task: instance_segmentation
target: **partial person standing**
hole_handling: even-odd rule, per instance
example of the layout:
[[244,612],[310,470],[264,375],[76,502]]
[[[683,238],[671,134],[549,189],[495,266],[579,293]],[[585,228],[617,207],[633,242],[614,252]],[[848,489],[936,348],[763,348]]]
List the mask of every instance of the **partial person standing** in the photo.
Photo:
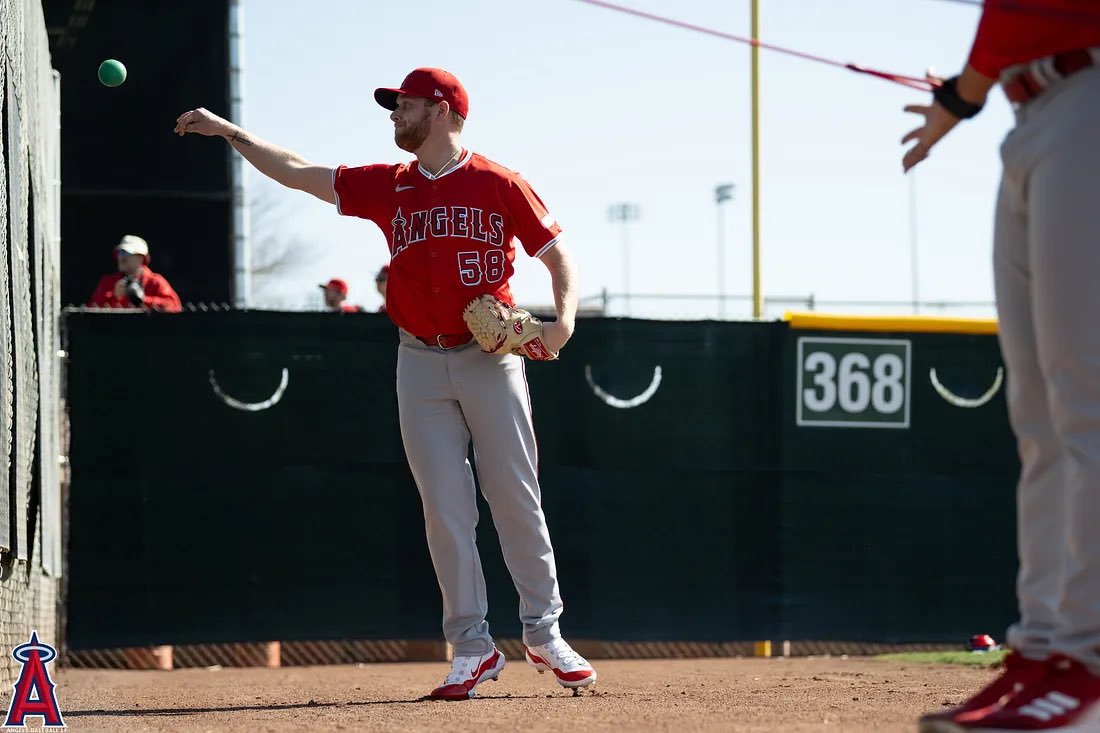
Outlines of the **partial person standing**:
[[541,504],[535,439],[523,359],[512,354],[488,354],[478,349],[462,316],[465,306],[485,294],[514,306],[510,283],[518,238],[526,254],[539,259],[550,273],[558,318],[541,331],[548,358],[555,356],[573,334],[578,299],[574,261],[561,240],[561,228],[526,181],[518,174],[462,147],[459,139],[469,111],[467,91],[452,74],[437,68],[419,68],[408,74],[399,88],[377,88],[374,99],[391,113],[396,144],[417,158],[407,164],[328,167],[311,163],[296,154],[270,144],[201,108],[180,115],[174,132],[223,137],[257,169],[278,182],[336,205],[340,214],[371,220],[385,233],[390,249],[386,311],[400,330],[397,376],[400,427],[407,456],[422,499],[429,548],[443,597],[443,632],[455,651],[451,671],[430,696],[443,699],[468,699],[482,681],[497,678],[505,663],[488,630],[485,581],[475,541],[476,489],[468,456],[471,439],[481,490],[490,505],[506,562],[518,593],[527,661],[540,672],[552,671],[561,685],[576,689],[596,681],[595,670],[561,638],[558,621],[562,611],[554,554]]
[[352,304],[346,302],[348,297],[349,289],[347,282],[339,278],[332,278],[326,283],[318,284],[323,293],[325,308],[331,312],[357,313],[363,311],[360,306]]
[[377,290],[382,299],[382,303],[379,308],[379,312],[386,312],[386,297],[389,269],[389,265],[383,265],[378,272],[375,279]]
[[103,276],[97,285],[87,303],[88,307],[111,308],[142,308],[173,313],[182,311],[180,298],[167,280],[161,275],[152,271],[148,265],[150,258],[147,241],[138,236],[130,234],[124,236],[114,250],[118,272]]
[[1008,631],[1009,653],[1003,674],[957,708],[927,715],[919,722],[922,733],[1017,731],[1100,731],[1100,534],[1095,527],[1100,514],[1100,332],[1094,326],[1100,309],[1100,8],[1097,0],[986,0],[968,63],[960,75],[942,82],[931,105],[905,108],[924,117],[924,123],[902,139],[914,143],[902,158],[906,172],[926,158],[935,144],[961,120],[979,113],[991,88],[999,81],[1015,112],[1016,124],[1001,146],[1003,169],[995,216],[993,262],[1000,344],[1007,369],[1009,417],[1018,441],[1021,473],[1017,489],[1019,570],[1017,589],[1020,618]]

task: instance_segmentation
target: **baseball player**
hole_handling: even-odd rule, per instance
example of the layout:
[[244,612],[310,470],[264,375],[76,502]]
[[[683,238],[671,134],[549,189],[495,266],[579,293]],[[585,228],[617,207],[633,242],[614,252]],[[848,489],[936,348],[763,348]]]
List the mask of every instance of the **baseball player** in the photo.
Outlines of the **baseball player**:
[[397,375],[400,428],[411,470],[422,498],[428,544],[443,599],[443,632],[455,651],[451,672],[430,697],[468,700],[482,681],[497,678],[506,663],[488,631],[485,582],[475,541],[476,510],[474,474],[467,458],[471,439],[480,487],[491,508],[506,563],[519,594],[527,662],[542,672],[551,670],[563,687],[579,688],[596,682],[593,667],[561,638],[558,621],[562,611],[554,555],[541,505],[536,445],[523,361],[513,353],[487,353],[474,342],[463,309],[488,294],[508,305],[514,304],[509,286],[518,237],[526,254],[539,259],[550,271],[557,312],[557,322],[544,324],[538,349],[526,352],[552,359],[572,335],[578,298],[573,258],[561,241],[561,229],[529,184],[517,174],[460,146],[460,135],[470,107],[465,89],[452,74],[437,68],[420,68],[409,73],[399,87],[376,89],[375,100],[390,112],[396,144],[417,158],[407,164],[333,168],[315,164],[259,138],[201,108],[180,115],[174,132],[223,137],[258,170],[278,182],[336,205],[339,214],[371,220],[385,233],[391,253],[386,311],[400,330]]
[[375,281],[377,290],[382,300],[382,302],[378,310],[380,312],[386,312],[386,295],[389,272],[389,264],[382,266],[376,275]]
[[1100,535],[1095,526],[1100,513],[1100,334],[1094,319],[1100,312],[1100,23],[1100,3],[1091,0],[986,0],[968,64],[959,76],[944,81],[930,105],[905,107],[925,118],[923,124],[902,139],[913,143],[902,159],[906,171],[927,157],[935,144],[961,120],[977,115],[997,80],[1015,109],[1016,124],[1001,146],[1003,172],[996,209],[993,259],[1000,342],[1008,373],[1008,406],[1022,464],[1017,496],[1020,569],[1017,584],[1020,620],[1008,630],[1009,653],[1003,675],[958,707],[923,717],[919,729],[925,733],[972,731],[1100,731]]
[[325,308],[330,312],[341,313],[357,313],[362,312],[362,307],[357,305],[346,302],[349,290],[347,282],[339,278],[332,278],[328,282],[319,284],[323,294]]

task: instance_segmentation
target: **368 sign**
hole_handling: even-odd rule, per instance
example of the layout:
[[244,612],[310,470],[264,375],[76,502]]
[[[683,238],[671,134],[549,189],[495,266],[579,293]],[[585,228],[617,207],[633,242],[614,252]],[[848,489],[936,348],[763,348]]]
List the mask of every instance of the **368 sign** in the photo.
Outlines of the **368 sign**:
[[797,398],[796,421],[799,426],[904,428],[909,427],[910,393],[910,340],[803,337],[797,341]]

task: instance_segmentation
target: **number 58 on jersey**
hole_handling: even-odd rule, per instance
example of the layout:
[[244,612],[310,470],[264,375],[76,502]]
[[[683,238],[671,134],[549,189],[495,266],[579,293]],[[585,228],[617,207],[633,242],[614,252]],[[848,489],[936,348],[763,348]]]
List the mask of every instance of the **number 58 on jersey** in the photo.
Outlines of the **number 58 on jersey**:
[[801,426],[844,427],[909,428],[910,360],[911,345],[909,340],[803,337],[797,341],[796,372],[797,389],[796,404],[796,423]]

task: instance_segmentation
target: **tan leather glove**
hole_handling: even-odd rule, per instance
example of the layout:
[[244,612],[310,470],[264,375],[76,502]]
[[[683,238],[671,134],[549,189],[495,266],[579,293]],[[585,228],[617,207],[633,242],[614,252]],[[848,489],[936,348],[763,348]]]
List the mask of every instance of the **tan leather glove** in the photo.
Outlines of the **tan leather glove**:
[[543,323],[525,310],[509,306],[490,295],[482,295],[470,302],[463,311],[463,318],[483,352],[497,354],[511,353],[535,360],[556,360],[559,354],[548,351],[542,339]]

